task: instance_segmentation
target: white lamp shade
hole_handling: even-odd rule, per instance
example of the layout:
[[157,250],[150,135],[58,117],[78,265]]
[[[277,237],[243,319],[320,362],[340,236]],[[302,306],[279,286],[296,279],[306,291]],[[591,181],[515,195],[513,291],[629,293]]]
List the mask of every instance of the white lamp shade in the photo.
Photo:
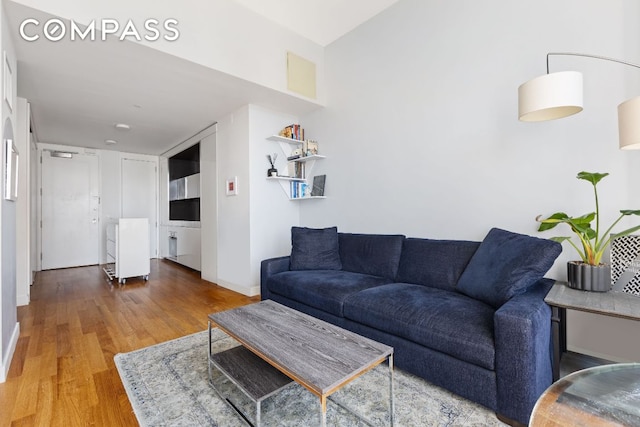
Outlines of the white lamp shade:
[[521,85],[518,90],[519,100],[519,120],[528,122],[552,120],[569,116],[577,113],[583,110],[583,80],[581,72],[569,71],[565,71],[544,75],[533,79]]
[[618,119],[619,139],[620,149],[640,149],[640,96],[638,96],[620,104],[618,107]]

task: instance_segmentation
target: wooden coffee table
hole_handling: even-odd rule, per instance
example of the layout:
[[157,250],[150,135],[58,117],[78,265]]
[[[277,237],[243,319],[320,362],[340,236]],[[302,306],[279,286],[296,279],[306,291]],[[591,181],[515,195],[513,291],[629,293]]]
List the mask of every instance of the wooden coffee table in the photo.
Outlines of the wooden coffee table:
[[[261,402],[288,385],[292,379],[304,387],[319,398],[321,415],[321,425],[326,426],[327,400],[329,396],[354,379],[387,360],[389,367],[389,410],[390,425],[393,426],[393,348],[289,308],[270,300],[264,301],[223,312],[209,314],[209,376],[211,381],[212,368],[218,369],[255,403],[256,424],[261,425]],[[212,322],[242,345],[220,353],[212,353],[211,336]],[[227,401],[248,422],[246,415],[241,413],[233,402]]]

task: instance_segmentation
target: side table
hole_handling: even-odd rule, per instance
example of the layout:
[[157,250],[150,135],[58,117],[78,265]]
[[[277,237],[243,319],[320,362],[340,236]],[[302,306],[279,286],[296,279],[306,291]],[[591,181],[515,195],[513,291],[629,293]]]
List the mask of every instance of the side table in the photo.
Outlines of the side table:
[[553,381],[559,380],[560,374],[560,360],[566,349],[566,310],[569,309],[608,316],[617,317],[640,321],[640,298],[625,293],[611,292],[592,292],[573,289],[568,287],[565,282],[556,282],[545,298],[545,302],[552,307],[552,325],[554,354],[553,367]]

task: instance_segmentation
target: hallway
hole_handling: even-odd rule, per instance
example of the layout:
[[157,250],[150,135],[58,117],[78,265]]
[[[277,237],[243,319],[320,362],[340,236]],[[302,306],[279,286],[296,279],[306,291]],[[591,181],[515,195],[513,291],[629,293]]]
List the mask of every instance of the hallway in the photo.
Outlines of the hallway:
[[6,383],[0,385],[0,426],[125,426],[138,425],[114,364],[113,357],[116,353],[130,351],[204,330],[207,326],[207,314],[260,300],[258,296],[250,298],[202,280],[197,272],[167,261],[152,260],[149,282],[135,278],[129,279],[124,287],[110,286],[100,266],[83,267],[39,272],[31,291],[31,305],[17,308],[21,333]]

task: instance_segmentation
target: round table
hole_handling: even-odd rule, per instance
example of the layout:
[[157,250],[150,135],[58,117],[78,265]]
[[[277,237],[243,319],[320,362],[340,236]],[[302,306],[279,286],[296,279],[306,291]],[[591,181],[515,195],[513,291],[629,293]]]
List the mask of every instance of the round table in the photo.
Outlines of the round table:
[[625,363],[599,366],[578,371],[560,379],[549,387],[538,400],[533,410],[530,421],[530,427],[543,426],[640,426],[640,363]]

